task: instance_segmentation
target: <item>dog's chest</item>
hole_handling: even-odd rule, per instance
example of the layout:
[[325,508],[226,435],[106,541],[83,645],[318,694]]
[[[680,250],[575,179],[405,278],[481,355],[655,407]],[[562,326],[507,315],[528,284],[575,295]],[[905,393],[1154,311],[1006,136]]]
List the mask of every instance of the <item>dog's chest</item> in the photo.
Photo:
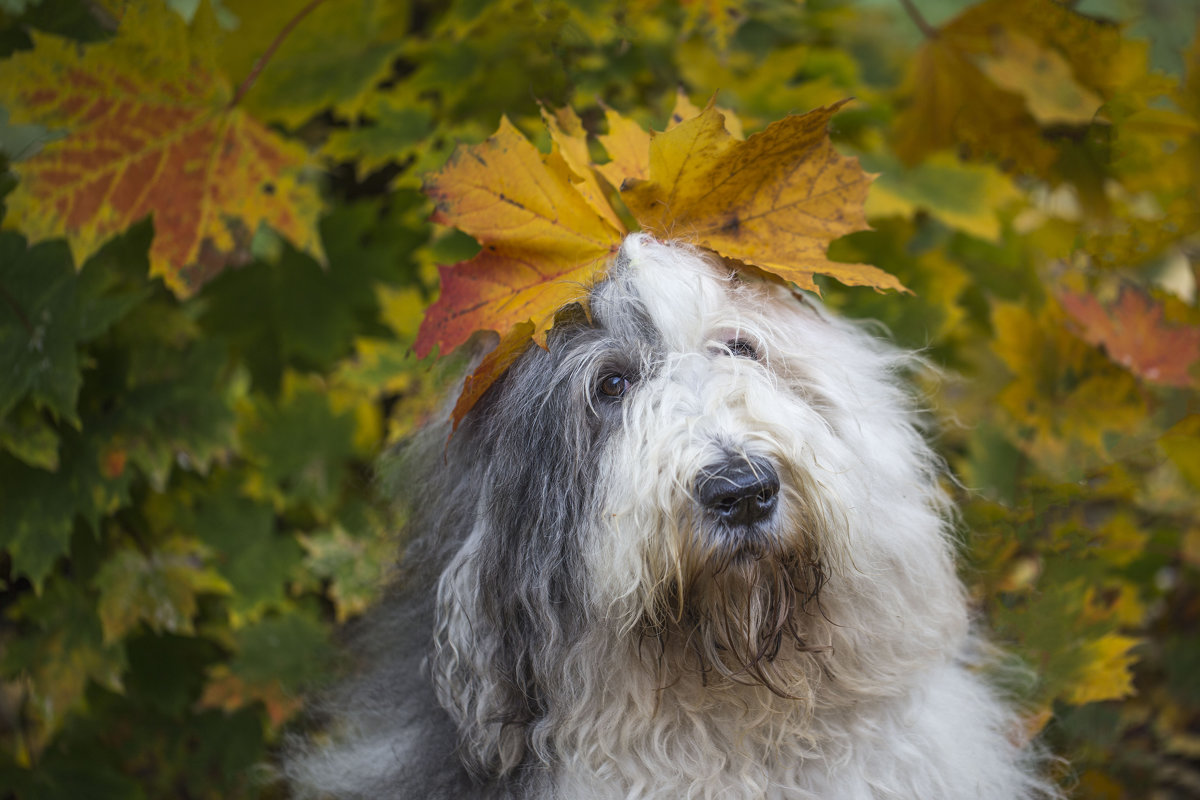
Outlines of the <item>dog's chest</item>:
[[555,777],[555,797],[564,800],[678,800],[682,798],[734,800],[795,800],[813,797],[804,766],[812,763],[816,751],[804,734],[807,717],[799,705],[771,695],[766,700],[756,688],[749,703],[716,702],[702,690],[693,693],[678,685],[662,692],[655,707],[632,703],[615,703],[581,722],[564,753]]

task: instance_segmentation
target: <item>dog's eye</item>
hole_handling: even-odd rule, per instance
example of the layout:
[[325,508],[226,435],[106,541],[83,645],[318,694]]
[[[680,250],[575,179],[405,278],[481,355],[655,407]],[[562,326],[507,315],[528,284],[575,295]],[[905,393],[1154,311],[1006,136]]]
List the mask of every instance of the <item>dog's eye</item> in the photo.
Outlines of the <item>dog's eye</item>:
[[615,373],[610,373],[600,378],[597,384],[597,389],[601,395],[613,398],[619,398],[625,395],[632,385],[632,381],[623,375]]
[[730,341],[725,344],[732,356],[747,358],[755,360],[759,357],[756,349],[753,344],[746,340],[738,338]]

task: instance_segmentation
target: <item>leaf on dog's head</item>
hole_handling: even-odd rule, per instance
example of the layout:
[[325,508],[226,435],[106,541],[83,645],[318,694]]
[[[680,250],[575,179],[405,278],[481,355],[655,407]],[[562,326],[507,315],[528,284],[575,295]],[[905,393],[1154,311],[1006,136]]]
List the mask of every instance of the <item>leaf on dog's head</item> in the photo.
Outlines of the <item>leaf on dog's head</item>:
[[785,118],[741,142],[727,131],[723,115],[712,104],[699,115],[652,137],[648,179],[626,179],[620,194],[639,223],[649,232],[664,239],[680,239],[709,248],[723,256],[756,266],[807,289],[814,289],[813,274],[830,275],[845,284],[904,290],[898,279],[870,265],[831,262],[825,255],[830,241],[868,227],[863,209],[871,179],[854,158],[843,157],[835,150],[827,134],[828,123],[840,104]]
[[542,117],[550,133],[555,153],[559,154],[570,169],[575,187],[597,214],[615,229],[624,230],[623,224],[609,202],[605,192],[593,171],[587,141],[587,133],[574,109],[566,107],[551,112],[543,106]]
[[867,227],[863,207],[871,179],[854,159],[838,155],[827,135],[828,122],[841,104],[785,119],[742,141],[740,123],[711,104],[701,112],[680,92],[668,131],[652,135],[612,110],[607,111],[609,134],[598,137],[612,161],[598,166],[591,162],[583,124],[571,109],[541,112],[554,149],[544,156],[505,118],[494,135],[478,146],[458,148],[444,169],[426,178],[424,190],[436,202],[435,222],[454,226],[477,239],[483,250],[471,260],[440,268],[441,294],[424,317],[414,348],[420,358],[437,348],[444,354],[465,342],[477,330],[499,332],[502,344],[470,375],[452,415],[455,426],[532,339],[543,345],[557,309],[581,297],[617,251],[626,231],[596,174],[618,189],[638,224],[661,239],[681,239],[805,288],[814,288],[813,274],[828,274],[847,284],[904,290],[896,278],[868,265],[829,262],[825,253],[831,240]]
[[[427,177],[424,190],[436,203],[435,222],[454,226],[474,237],[484,248],[474,259],[441,269],[442,288],[440,298],[428,309],[413,349],[422,358],[436,346],[444,354],[461,344],[476,330],[495,330],[504,337],[517,325],[532,321],[534,338],[543,341],[556,309],[579,296],[599,268],[617,251],[625,232],[615,215],[597,210],[597,196],[586,193],[588,176],[577,175],[570,140],[549,155],[543,155],[505,118],[496,133],[482,144],[471,147],[460,146],[442,170]],[[571,138],[564,132],[559,141]]]
[[615,188],[619,188],[626,179],[645,180],[649,175],[649,158],[650,136],[640,125],[611,109],[606,109],[607,134],[601,134],[597,138],[611,159],[608,163],[596,167],[597,171]]

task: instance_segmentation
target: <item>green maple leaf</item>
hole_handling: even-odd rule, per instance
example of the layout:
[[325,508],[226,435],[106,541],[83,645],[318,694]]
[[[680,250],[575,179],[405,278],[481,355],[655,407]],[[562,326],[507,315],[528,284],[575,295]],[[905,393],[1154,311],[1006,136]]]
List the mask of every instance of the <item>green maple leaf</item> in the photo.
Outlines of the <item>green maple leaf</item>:
[[26,576],[39,587],[52,569],[56,560],[66,554],[77,517],[95,530],[100,517],[127,504],[134,471],[124,470],[117,474],[106,472],[107,452],[102,443],[70,429],[63,431],[58,471],[52,472],[31,466],[5,453],[0,453],[0,508],[4,511],[5,524],[0,527],[0,548],[11,555],[15,572]]
[[22,236],[4,231],[0,237],[0,362],[6,365],[5,381],[0,382],[0,417],[6,415],[26,393],[39,405],[76,424],[78,420],[75,407],[82,380],[76,346],[82,335],[77,314],[78,300],[75,267],[65,242],[53,241],[28,247]]
[[[147,295],[144,278],[148,263],[146,252],[153,232],[148,224],[142,224],[107,243],[77,272],[63,242],[48,242],[28,247],[20,235],[0,232],[0,361],[9,370],[0,388],[0,421],[24,398],[78,427],[80,420],[76,406],[83,380],[78,346],[103,334]],[[24,459],[37,466],[52,467],[58,460],[49,454],[46,425],[23,412],[20,420],[0,432],[0,441],[12,441],[16,452],[25,453]]]
[[100,595],[98,610],[107,644],[120,640],[139,623],[144,623],[154,632],[193,633],[193,618],[197,612],[198,594],[229,594],[231,586],[204,564],[206,554],[198,542],[174,538],[146,554],[134,549],[126,549],[108,557],[94,579]]
[[271,507],[254,501],[237,493],[230,480],[221,479],[214,491],[203,497],[191,518],[184,523],[212,548],[219,573],[232,586],[233,592],[228,601],[236,626],[248,617],[255,617],[265,609],[282,605],[286,598],[287,581],[299,565],[303,553],[294,538],[277,532],[275,513]]
[[247,458],[259,468],[268,487],[291,502],[308,502],[318,509],[327,508],[337,497],[347,464],[355,454],[355,420],[352,413],[334,411],[327,393],[315,384],[285,377],[284,386],[278,404],[259,399],[242,420],[241,433]]
[[301,13],[310,2],[298,0],[264,3],[253,0],[224,0],[223,6],[239,20],[235,29],[218,34],[218,62],[230,79],[239,82],[251,75],[261,54],[279,44],[241,102],[245,108],[264,120],[280,121],[291,128],[332,107],[344,116],[353,117],[359,113],[370,89],[390,74],[392,61],[405,42],[408,16],[406,7],[381,0],[356,0],[318,5],[309,13]]

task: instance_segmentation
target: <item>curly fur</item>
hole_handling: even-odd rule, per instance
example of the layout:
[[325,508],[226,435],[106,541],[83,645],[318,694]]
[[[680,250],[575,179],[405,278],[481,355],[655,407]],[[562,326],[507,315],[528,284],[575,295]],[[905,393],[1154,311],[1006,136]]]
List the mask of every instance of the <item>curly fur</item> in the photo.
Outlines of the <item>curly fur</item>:
[[[589,291],[587,311],[575,304],[560,311],[545,350],[532,346],[493,387],[448,441],[445,426],[427,430],[404,456],[411,541],[397,586],[363,630],[365,672],[327,700],[334,720],[331,741],[295,747],[286,769],[302,794],[357,798],[863,798],[1025,798],[1055,794],[1036,774],[1036,757],[1018,746],[1015,716],[968,664],[974,646],[963,587],[956,576],[939,469],[900,376],[914,360],[777,285],[736,276],[710,255],[637,235],[628,238],[607,277]],[[755,487],[725,492],[720,481]]]

